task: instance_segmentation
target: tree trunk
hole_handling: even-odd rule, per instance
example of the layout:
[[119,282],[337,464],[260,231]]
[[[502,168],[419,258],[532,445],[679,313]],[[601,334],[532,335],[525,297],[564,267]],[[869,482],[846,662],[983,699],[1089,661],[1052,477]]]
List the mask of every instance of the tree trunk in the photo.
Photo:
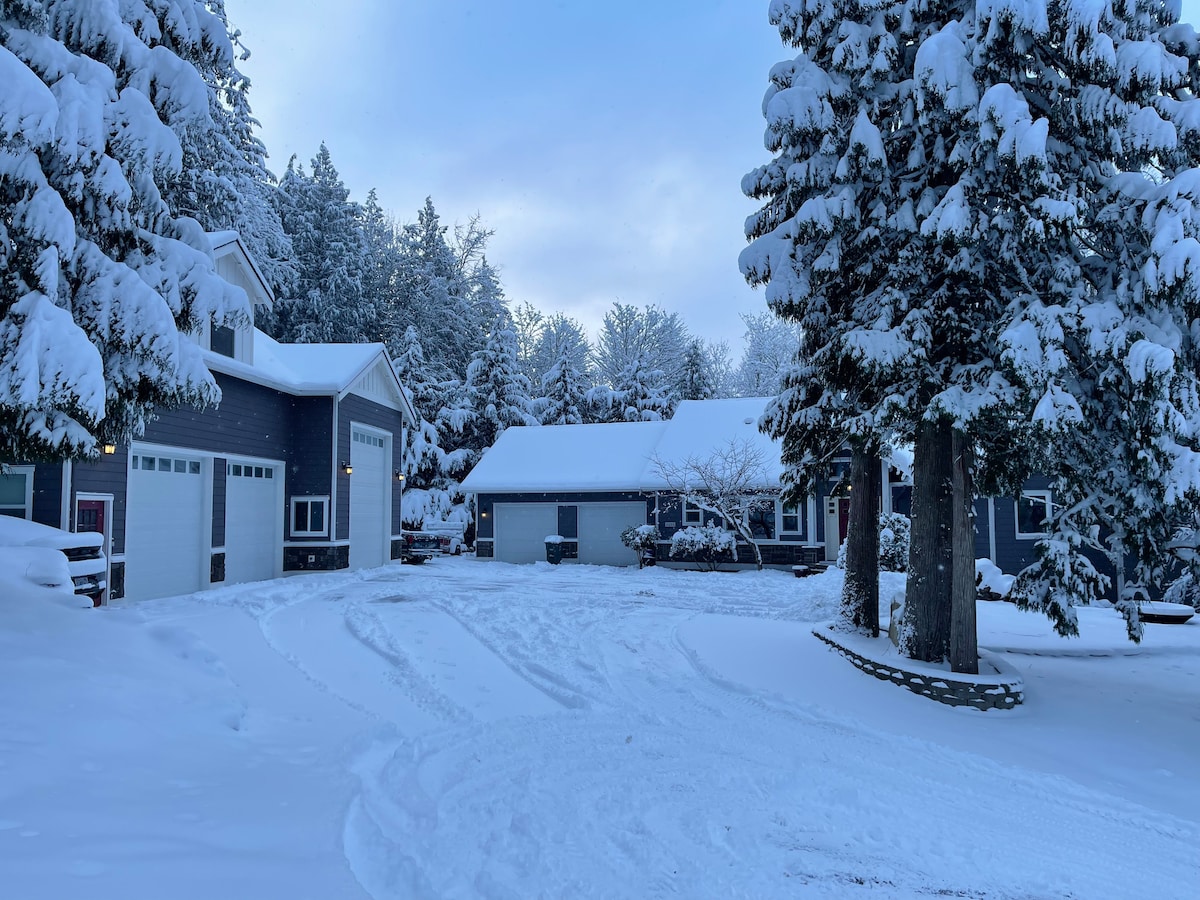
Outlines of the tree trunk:
[[921,421],[914,447],[914,482],[912,498],[912,523],[908,578],[906,589],[904,620],[900,637],[900,646],[903,653],[915,660],[941,662],[948,656],[953,558],[952,528],[953,522],[952,449],[952,429],[949,420],[940,419],[935,422]]
[[878,454],[865,446],[852,448],[850,479],[850,504],[846,551],[846,570],[841,602],[841,615],[846,625],[853,630],[876,638],[879,632],[879,530],[880,464]]
[[953,434],[953,489],[954,499],[953,522],[953,567],[951,611],[950,661],[952,672],[978,674],[978,653],[976,619],[976,595],[974,553],[973,454],[970,439],[963,432],[955,430]]

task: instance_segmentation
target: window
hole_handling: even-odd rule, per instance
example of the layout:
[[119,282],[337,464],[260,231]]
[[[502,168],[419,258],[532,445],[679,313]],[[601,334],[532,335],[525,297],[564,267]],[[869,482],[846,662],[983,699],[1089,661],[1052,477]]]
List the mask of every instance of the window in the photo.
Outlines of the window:
[[0,471],[0,514],[18,518],[31,518],[33,467],[6,467]]
[[306,497],[291,499],[292,515],[291,521],[292,525],[291,532],[293,536],[325,536],[328,532],[328,522],[326,513],[328,502],[328,497]]
[[703,524],[703,510],[699,507],[685,500],[684,505],[683,522],[684,526],[697,525]]
[[775,531],[776,519],[775,504],[771,503],[758,506],[750,510],[747,517],[747,523],[753,537],[757,540],[773,540],[777,537]]
[[210,348],[213,352],[231,358],[235,357],[235,334],[234,329],[227,326],[220,326],[213,323],[210,327]]
[[1036,539],[1044,536],[1046,520],[1050,509],[1051,491],[1026,491],[1015,501],[1016,517],[1016,536],[1021,539]]
[[802,521],[799,506],[796,504],[781,503],[780,504],[780,532],[790,534],[802,534]]
[[352,433],[352,441],[358,443],[381,448],[385,447],[385,442],[384,438],[371,434],[355,430]]

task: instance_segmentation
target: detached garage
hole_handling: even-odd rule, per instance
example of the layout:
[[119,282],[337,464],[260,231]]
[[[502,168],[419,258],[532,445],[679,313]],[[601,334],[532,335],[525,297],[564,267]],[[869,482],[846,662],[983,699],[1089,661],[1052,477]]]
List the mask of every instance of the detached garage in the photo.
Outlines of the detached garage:
[[462,483],[465,490],[475,494],[477,511],[476,556],[514,563],[546,561],[546,536],[562,536],[563,563],[633,566],[639,562],[635,553],[623,545],[620,534],[630,526],[655,523],[655,499],[637,488],[667,422],[509,428]]

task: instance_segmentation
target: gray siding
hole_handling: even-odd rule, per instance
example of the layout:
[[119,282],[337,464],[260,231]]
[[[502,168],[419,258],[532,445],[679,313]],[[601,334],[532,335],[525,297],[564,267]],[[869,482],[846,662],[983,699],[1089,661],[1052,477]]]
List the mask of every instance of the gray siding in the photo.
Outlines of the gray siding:
[[285,394],[218,373],[215,377],[222,392],[222,399],[218,407],[201,411],[192,407],[160,412],[159,417],[148,424],[143,441],[212,452],[225,452],[277,459],[287,459],[292,442],[291,425],[291,407],[293,398]]
[[114,496],[111,530],[113,554],[124,554],[127,479],[128,475],[128,446],[119,446],[113,455],[102,455],[93,462],[76,462],[73,466],[71,515],[74,516],[74,498],[79,493],[108,493]]
[[290,432],[291,436],[285,485],[288,505],[285,511],[285,539],[300,542],[328,542],[328,538],[291,537],[290,497],[321,496],[331,494],[331,479],[334,465],[332,443],[334,398],[330,397],[307,397],[292,399],[290,414]]
[[[339,401],[338,416],[338,462],[350,459],[351,436],[350,431],[352,421],[390,432],[392,436],[392,470],[402,470],[404,437],[402,413],[356,395],[350,395]],[[343,540],[349,538],[350,511],[349,506],[350,476],[344,475],[339,465],[337,475],[337,508],[335,512],[336,539]],[[400,534],[401,528],[402,484],[394,478],[389,478],[392,506],[390,521],[391,534]]]
[[62,464],[36,465],[33,475],[31,516],[34,521],[54,527],[62,527],[61,514],[62,492]]

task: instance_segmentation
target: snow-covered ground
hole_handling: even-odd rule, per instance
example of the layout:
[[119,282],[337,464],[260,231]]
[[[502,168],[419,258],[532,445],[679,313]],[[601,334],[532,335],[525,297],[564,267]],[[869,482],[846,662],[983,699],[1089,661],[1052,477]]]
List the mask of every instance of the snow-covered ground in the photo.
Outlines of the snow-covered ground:
[[1119,616],[1105,610],[1082,610],[1080,640],[1054,638],[1046,621],[1003,604],[980,604],[981,640],[1025,674],[1027,704],[1012,713],[949,709],[863,675],[810,635],[810,625],[833,614],[840,574],[797,579],[778,572],[724,574],[492,563],[441,557],[422,567],[390,567],[348,575],[315,575],[94,611],[0,597],[0,895],[13,898],[289,898],[776,897],[1167,898],[1195,896],[1200,870],[1200,624],[1149,627],[1142,647],[1126,644]]

